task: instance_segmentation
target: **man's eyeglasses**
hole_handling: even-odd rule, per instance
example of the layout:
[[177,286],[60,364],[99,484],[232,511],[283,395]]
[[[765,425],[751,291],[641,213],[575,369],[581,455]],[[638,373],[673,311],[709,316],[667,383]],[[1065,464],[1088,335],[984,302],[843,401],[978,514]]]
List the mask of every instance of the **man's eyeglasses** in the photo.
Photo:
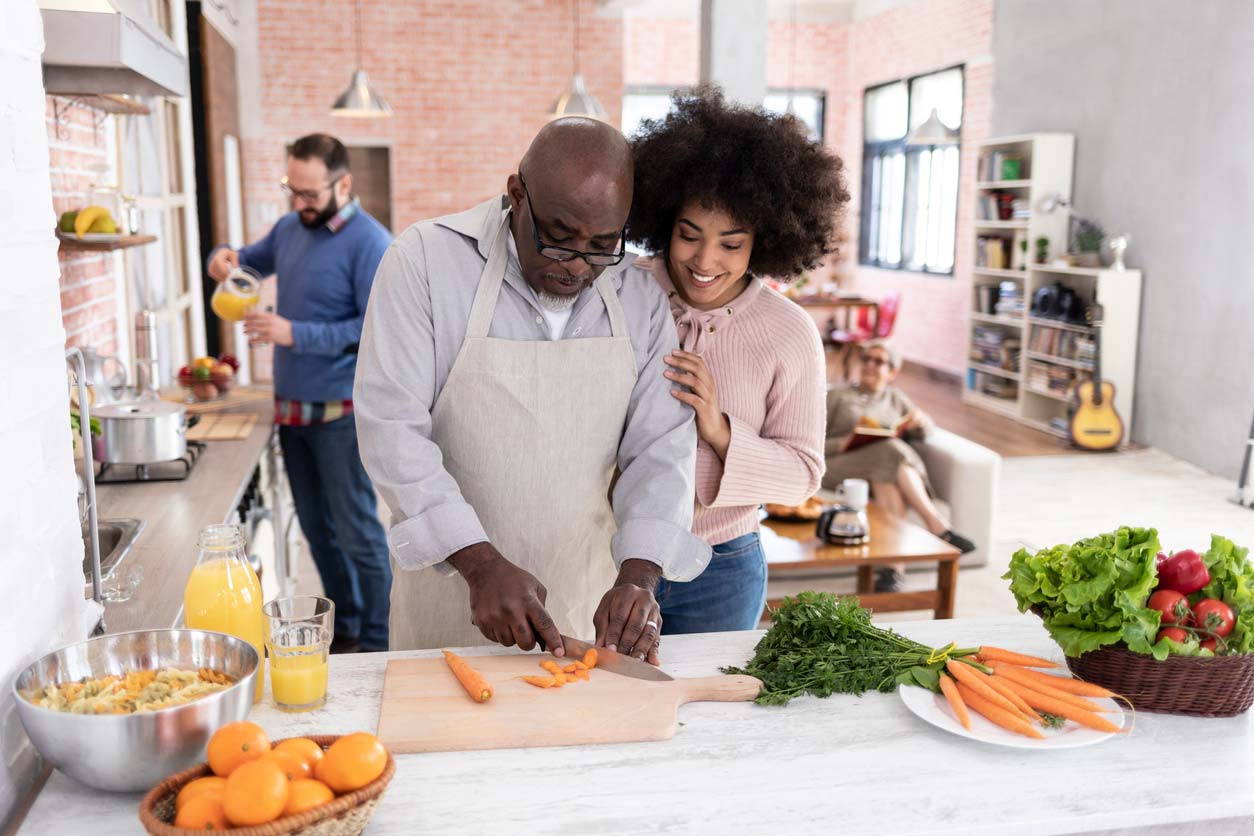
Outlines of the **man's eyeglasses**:
[[290,199],[299,199],[306,203],[317,203],[323,193],[333,188],[336,183],[345,175],[343,173],[328,181],[328,184],[318,191],[302,190],[295,189],[290,185],[289,178],[285,176],[279,181],[279,187],[283,194]]
[[535,245],[538,254],[547,259],[563,263],[581,257],[589,266],[602,267],[617,265],[622,261],[626,254],[624,233],[619,234],[619,248],[617,253],[585,252],[545,243],[541,240],[535,218],[536,214],[530,198],[529,190],[520,173],[518,178],[523,185],[531,218]]

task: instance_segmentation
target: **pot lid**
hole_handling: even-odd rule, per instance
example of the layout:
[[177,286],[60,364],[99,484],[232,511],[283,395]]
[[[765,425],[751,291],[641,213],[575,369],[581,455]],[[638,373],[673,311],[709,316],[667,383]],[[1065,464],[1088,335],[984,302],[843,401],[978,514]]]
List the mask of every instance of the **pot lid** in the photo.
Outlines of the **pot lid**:
[[173,415],[185,415],[186,409],[184,405],[162,400],[153,399],[149,400],[120,402],[99,405],[91,411],[92,416],[99,418],[135,419],[143,419],[158,418]]

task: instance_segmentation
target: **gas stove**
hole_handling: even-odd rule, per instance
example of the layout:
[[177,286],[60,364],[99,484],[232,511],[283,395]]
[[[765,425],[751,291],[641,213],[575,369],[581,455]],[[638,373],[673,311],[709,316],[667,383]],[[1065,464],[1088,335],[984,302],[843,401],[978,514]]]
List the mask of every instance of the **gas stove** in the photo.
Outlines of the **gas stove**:
[[187,478],[207,446],[205,442],[197,441],[187,441],[187,453],[182,457],[174,460],[142,464],[120,464],[102,463],[97,471],[95,479],[96,484],[108,484],[159,481],[179,481]]

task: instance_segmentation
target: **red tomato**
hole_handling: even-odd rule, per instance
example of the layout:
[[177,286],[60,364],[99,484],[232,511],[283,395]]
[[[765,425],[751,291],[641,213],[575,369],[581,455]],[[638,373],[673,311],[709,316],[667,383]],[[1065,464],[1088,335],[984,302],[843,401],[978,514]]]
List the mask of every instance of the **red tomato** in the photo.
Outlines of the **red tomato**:
[[1172,590],[1160,590],[1153,593],[1149,598],[1147,604],[1148,608],[1161,612],[1161,624],[1166,625],[1188,623],[1191,613],[1186,596],[1179,592]]
[[1217,653],[1218,640],[1214,637],[1210,637],[1201,642],[1200,647],[1211,651]]
[[1222,601],[1210,597],[1199,602],[1193,609],[1193,615],[1195,624],[1198,628],[1207,630],[1221,637],[1229,636],[1233,628],[1235,619],[1232,609]]
[[1155,640],[1160,642],[1163,638],[1167,638],[1178,643],[1182,644],[1186,643],[1189,637],[1189,633],[1182,629],[1177,627],[1171,627],[1160,630]]

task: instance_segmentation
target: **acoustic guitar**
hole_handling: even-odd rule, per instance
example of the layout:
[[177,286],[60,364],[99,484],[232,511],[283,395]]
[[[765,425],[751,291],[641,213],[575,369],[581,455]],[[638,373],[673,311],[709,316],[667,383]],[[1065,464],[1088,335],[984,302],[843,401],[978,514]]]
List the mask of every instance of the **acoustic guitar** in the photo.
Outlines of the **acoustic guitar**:
[[1101,305],[1095,302],[1089,308],[1086,315],[1093,330],[1095,344],[1092,379],[1081,382],[1075,389],[1072,413],[1069,424],[1069,433],[1072,443],[1083,449],[1091,451],[1114,451],[1122,442],[1124,431],[1123,423],[1114,407],[1115,387],[1113,383],[1102,379],[1100,360],[1101,349],[1100,330],[1102,323],[1103,310]]

